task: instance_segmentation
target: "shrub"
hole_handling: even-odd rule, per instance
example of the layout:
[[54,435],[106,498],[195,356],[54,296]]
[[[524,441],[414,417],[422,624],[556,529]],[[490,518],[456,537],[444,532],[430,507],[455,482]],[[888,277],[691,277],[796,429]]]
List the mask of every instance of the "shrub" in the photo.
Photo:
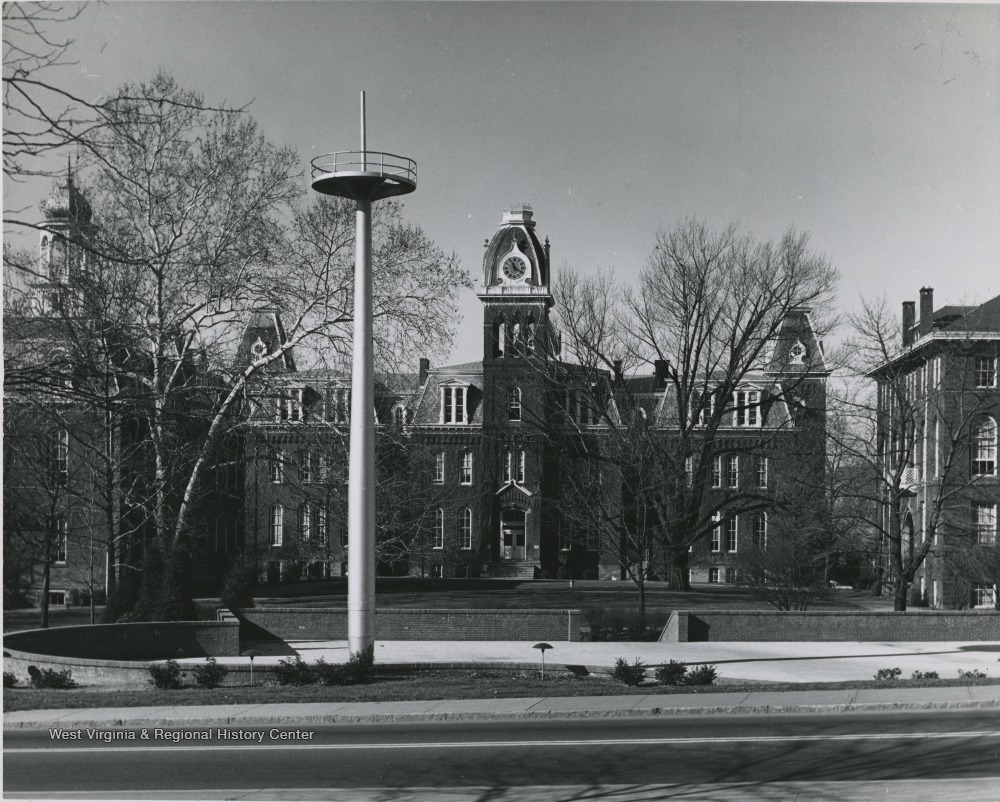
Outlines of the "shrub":
[[3,688],[12,688],[17,686],[18,680],[15,674],[11,672],[3,671]]
[[56,671],[52,669],[42,669],[36,673],[30,672],[32,685],[36,688],[43,689],[67,689],[76,687],[76,683],[72,678],[71,671],[67,670],[61,671]]
[[594,568],[587,568],[582,571],[582,580],[596,580],[598,577],[597,570]]
[[963,679],[981,679],[986,678],[986,674],[976,669],[966,671],[959,669],[958,672],[959,677]]
[[699,667],[688,672],[683,680],[683,684],[692,686],[701,685],[712,685],[718,676],[716,666],[706,664]]
[[350,684],[349,683],[345,664],[329,664],[321,657],[313,668],[315,673],[317,682],[325,686],[333,686]]
[[894,668],[887,668],[879,669],[874,676],[875,679],[881,681],[895,681],[901,676],[902,672],[898,667]]
[[228,667],[219,665],[214,657],[209,657],[204,665],[199,665],[194,667],[192,672],[196,682],[200,687],[207,688],[215,688],[220,685],[229,672]]
[[281,660],[274,670],[274,675],[280,685],[303,685],[315,683],[318,678],[315,669],[304,661],[297,654],[293,661]]
[[256,566],[248,562],[240,554],[230,568],[226,575],[220,597],[220,601],[223,606],[231,610],[237,610],[247,608],[253,608],[255,604],[253,590],[256,580]]
[[365,683],[369,681],[374,662],[374,647],[371,645],[360,651],[352,653],[347,665],[350,680],[354,683]]
[[569,569],[564,565],[560,565],[557,570],[556,578],[561,580],[570,579],[570,574]]
[[631,665],[623,658],[618,658],[614,668],[611,673],[612,678],[628,686],[637,686],[646,679],[646,666],[638,659]]
[[162,664],[152,665],[149,670],[152,677],[150,681],[156,688],[163,689],[176,689],[181,687],[181,674],[179,665],[173,660],[169,660]]
[[923,672],[919,671],[914,671],[911,676],[911,679],[915,680],[926,679],[938,679],[939,677],[938,672],[934,671]]
[[922,593],[919,587],[914,587],[910,589],[909,607],[915,607],[926,608],[930,606],[928,597],[926,593]]
[[657,681],[664,685],[679,685],[684,683],[684,678],[688,671],[686,666],[682,663],[671,659],[668,664],[663,664],[656,668],[655,675]]

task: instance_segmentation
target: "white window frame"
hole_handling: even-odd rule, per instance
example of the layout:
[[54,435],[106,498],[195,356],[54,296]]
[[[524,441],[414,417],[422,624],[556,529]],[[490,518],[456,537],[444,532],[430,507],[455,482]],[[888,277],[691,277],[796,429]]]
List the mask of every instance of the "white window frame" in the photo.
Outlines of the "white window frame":
[[58,487],[68,487],[69,467],[69,433],[67,429],[62,428],[53,432],[52,442],[51,446],[52,450],[53,480]]
[[737,454],[726,454],[725,473],[725,479],[727,488],[736,490],[739,486],[739,458]]
[[285,388],[276,399],[275,414],[275,423],[301,422],[305,420],[304,401],[304,388],[300,387]]
[[300,451],[299,460],[300,481],[304,484],[310,484],[315,481],[312,463],[313,453],[311,450]]
[[350,422],[351,393],[350,388],[332,386],[328,388],[326,396],[326,421],[337,424],[346,424]]
[[459,513],[459,532],[460,548],[463,550],[472,550],[472,510],[465,506]]
[[462,459],[460,467],[460,485],[471,486],[473,483],[473,453],[469,450],[462,452]]
[[755,466],[755,478],[757,489],[767,489],[768,485],[768,456],[760,456],[756,459]]
[[519,450],[517,458],[515,483],[522,486],[525,482],[526,472],[526,455],[524,450]]
[[[709,392],[704,395],[697,393],[694,396],[694,412],[692,415],[692,420],[695,426],[707,426],[715,411],[717,398],[715,392]],[[704,402],[707,395],[707,403]]]
[[299,535],[302,541],[308,541],[312,539],[313,529],[313,517],[311,505],[306,501],[300,508],[299,515]]
[[508,394],[508,421],[514,422],[518,422],[522,420],[522,396],[520,387],[514,386],[509,389]]
[[738,516],[733,516],[726,521],[726,525],[725,544],[727,553],[738,553]]
[[283,507],[280,502],[276,502],[270,507],[271,529],[271,546],[279,547],[283,545]]
[[991,417],[985,417],[978,420],[973,432],[973,476],[989,476],[996,475],[997,469],[997,422]]
[[710,553],[721,553],[721,513],[715,512],[712,517],[713,525],[710,534]]
[[686,487],[693,487],[693,455],[689,455],[685,457],[684,467]]
[[506,484],[512,482],[513,470],[513,457],[512,452],[508,450],[503,453],[501,468],[502,474],[502,483]]
[[468,397],[468,385],[441,385],[440,390],[440,415],[439,422],[443,425],[464,425],[468,423],[467,405]]
[[762,551],[767,550],[768,522],[766,511],[758,511],[753,514],[752,521],[752,542],[755,548]]
[[714,488],[722,488],[722,455],[716,455],[712,458],[711,487]]
[[285,476],[285,453],[283,449],[274,449],[269,459],[269,476],[271,484],[283,484]]
[[720,579],[720,569],[717,567],[710,567],[708,574],[708,582],[711,584],[721,584]]
[[444,484],[445,480],[445,468],[446,459],[444,451],[440,451],[435,454],[435,458],[433,480],[432,480],[434,484]]
[[975,384],[976,388],[985,389],[997,387],[997,364],[996,357],[992,356],[977,356],[975,359]]
[[735,391],[733,399],[734,403],[733,426],[741,428],[760,428],[762,424],[760,406],[760,391],[755,389],[744,389]]
[[996,591],[993,587],[980,583],[975,583],[971,589],[971,598],[970,600],[972,608],[993,608],[995,604],[994,600]]
[[55,550],[54,563],[58,565],[64,565],[67,563],[68,541],[68,522],[65,516],[59,516],[55,521],[54,531],[55,539]]
[[725,584],[735,584],[737,581],[737,572],[736,567],[728,566],[725,568],[724,579]]
[[316,540],[321,544],[326,545],[328,538],[328,519],[327,508],[323,505],[316,505]]
[[980,545],[994,545],[997,541],[997,504],[974,504],[974,522],[976,533],[976,542]]
[[443,508],[436,508],[435,513],[435,526],[433,535],[434,539],[432,548],[435,550],[441,550],[444,548],[445,534],[445,516]]

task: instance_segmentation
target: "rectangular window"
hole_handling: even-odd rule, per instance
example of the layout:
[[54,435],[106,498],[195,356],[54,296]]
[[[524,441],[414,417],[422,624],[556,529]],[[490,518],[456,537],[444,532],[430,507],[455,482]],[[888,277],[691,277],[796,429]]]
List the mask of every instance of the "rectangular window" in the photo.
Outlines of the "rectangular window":
[[300,481],[305,484],[313,483],[314,477],[312,467],[312,452],[307,451],[299,452],[299,463]]
[[328,387],[326,397],[326,417],[329,422],[340,424],[348,424],[350,420],[351,391],[347,388]]
[[316,474],[320,482],[326,482],[328,479],[328,464],[326,455],[322,453],[318,453],[316,456]]
[[685,483],[687,487],[693,487],[693,456],[690,455],[685,458]]
[[271,483],[282,484],[284,480],[284,463],[285,459],[283,450],[277,449],[272,454],[270,458],[269,470]]
[[68,534],[68,523],[65,518],[61,517],[56,520],[55,525],[54,562],[57,564],[65,564],[67,560]]
[[511,452],[509,451],[503,453],[501,468],[502,474],[502,483],[505,484],[511,482],[512,476],[512,461],[513,457]]
[[461,549],[466,550],[471,550],[472,546],[472,514],[470,509],[466,508],[459,513],[459,529]]
[[712,463],[711,484],[712,488],[720,488],[722,485],[722,456],[715,456]]
[[993,608],[995,605],[995,592],[993,588],[983,584],[976,584],[972,586],[971,606],[975,608]]
[[737,580],[736,569],[732,567],[727,567],[725,570],[725,582],[728,584],[734,584]]
[[460,484],[465,485],[471,485],[473,482],[473,455],[471,451],[467,451],[462,454],[462,459],[460,471]]
[[709,569],[709,576],[708,581],[712,584],[716,584],[720,583],[720,568],[714,567]]
[[985,418],[975,424],[973,432],[973,474],[979,476],[993,475],[996,469],[997,433],[997,427],[992,418]]
[[63,429],[53,432],[51,446],[52,481],[58,487],[64,487],[68,486],[69,450],[69,435],[68,430]]
[[977,542],[981,545],[992,545],[996,543],[997,539],[997,506],[976,504],[974,507],[976,535]]
[[433,549],[444,549],[445,525],[445,520],[444,511],[439,507],[435,513],[435,525],[433,545]]
[[726,551],[734,553],[738,551],[738,544],[737,540],[738,534],[738,521],[737,517],[733,517],[726,522]]
[[713,515],[713,520],[714,524],[710,536],[710,550],[713,552],[717,552],[721,551],[720,529],[720,522],[721,516],[718,512]]
[[318,542],[323,545],[327,544],[328,531],[327,509],[323,506],[317,506],[316,533],[316,537]]
[[525,452],[523,451],[518,452],[517,464],[517,468],[515,482],[523,485],[525,481]]
[[696,425],[706,426],[714,414],[716,401],[715,396],[711,394],[704,396],[696,394],[693,397],[693,413],[692,418]]
[[726,483],[728,488],[737,488],[739,482],[738,459],[738,455],[727,455],[726,462]]
[[464,424],[466,420],[466,387],[444,387],[442,391],[441,422],[447,424]]
[[768,485],[768,457],[757,457],[755,465],[755,478],[756,486],[761,489],[766,489]]
[[276,399],[275,416],[275,422],[301,422],[305,419],[303,401],[304,391],[301,387],[283,391]]
[[996,387],[996,378],[997,374],[995,357],[976,357],[975,362],[975,376],[977,388],[991,388]]
[[736,391],[734,401],[734,425],[738,427],[759,427],[761,422],[759,411],[759,391]]
[[436,484],[443,484],[445,480],[445,452],[440,452],[436,453],[435,458],[433,481]]
[[283,542],[283,508],[281,504],[274,504],[271,509],[271,546],[281,546]]
[[754,513],[753,518],[753,527],[752,536],[754,548],[761,550],[766,550],[767,544],[767,517],[763,511]]

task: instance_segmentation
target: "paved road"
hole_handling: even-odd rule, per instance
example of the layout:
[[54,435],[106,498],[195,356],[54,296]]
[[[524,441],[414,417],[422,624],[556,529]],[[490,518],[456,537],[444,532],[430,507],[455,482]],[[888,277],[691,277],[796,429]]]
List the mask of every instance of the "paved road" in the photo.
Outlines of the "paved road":
[[[779,798],[805,793],[803,798],[866,799],[877,789],[880,798],[952,798],[960,790],[963,801],[994,799],[1000,778],[1000,716],[994,711],[932,712],[802,716],[796,715],[491,722],[326,726],[299,731],[283,726],[232,729],[237,740],[220,739],[217,727],[166,733],[209,732],[211,741],[173,740],[146,728],[151,740],[141,740],[142,730],[131,730],[138,740],[95,741],[84,729],[81,740],[54,740],[47,731],[6,731],[4,743],[4,793],[6,797],[172,798],[447,799],[661,799],[710,792],[711,799]],[[284,740],[280,734],[289,733],[309,740]],[[896,786],[899,797],[884,791]]]

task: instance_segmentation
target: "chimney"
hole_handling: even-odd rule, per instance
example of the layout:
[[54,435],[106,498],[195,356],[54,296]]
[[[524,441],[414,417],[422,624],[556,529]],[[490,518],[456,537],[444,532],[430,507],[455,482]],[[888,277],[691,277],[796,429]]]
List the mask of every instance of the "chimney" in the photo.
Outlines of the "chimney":
[[912,342],[914,338],[914,334],[913,330],[915,323],[915,302],[911,301],[907,301],[902,303],[902,341],[903,347],[908,347]]
[[921,337],[930,334],[933,328],[933,289],[929,287],[925,287],[920,289],[920,314],[919,329]]
[[419,375],[418,382],[419,386],[423,386],[426,381],[430,365],[430,362],[428,358],[420,358],[419,363]]
[[622,359],[617,359],[613,361],[614,377],[614,383],[617,384],[621,383],[623,378],[622,365]]
[[658,359],[654,361],[654,374],[656,381],[656,385],[658,388],[666,385],[670,366],[669,360]]

